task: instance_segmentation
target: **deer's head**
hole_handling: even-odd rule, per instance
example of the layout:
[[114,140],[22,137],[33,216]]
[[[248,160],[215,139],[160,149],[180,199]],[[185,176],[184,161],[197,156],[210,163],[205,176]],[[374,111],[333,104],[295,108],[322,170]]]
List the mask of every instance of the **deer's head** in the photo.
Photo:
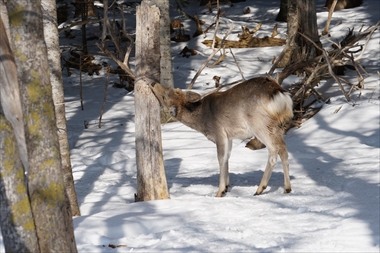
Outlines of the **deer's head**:
[[153,92],[163,106],[167,107],[172,117],[180,119],[182,114],[185,112],[192,112],[198,108],[201,103],[202,98],[200,94],[190,91],[183,91],[177,88],[176,89],[169,87],[164,86],[158,83],[152,83],[152,88]]

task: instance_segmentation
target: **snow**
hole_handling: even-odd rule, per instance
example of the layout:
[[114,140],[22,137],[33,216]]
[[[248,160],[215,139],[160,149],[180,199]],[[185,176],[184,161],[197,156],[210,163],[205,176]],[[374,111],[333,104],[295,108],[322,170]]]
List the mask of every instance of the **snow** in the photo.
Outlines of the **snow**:
[[[80,109],[79,94],[79,73],[75,70],[69,78],[64,72],[64,79],[68,130],[74,179],[82,216],[73,218],[78,252],[380,252],[379,212],[380,204],[380,178],[379,163],[380,146],[379,123],[380,115],[379,86],[380,34],[377,30],[367,46],[362,62],[370,76],[365,76],[365,89],[356,91],[351,95],[355,103],[347,103],[338,86],[333,80],[323,81],[319,88],[331,102],[324,105],[320,112],[299,127],[291,129],[285,137],[288,149],[292,190],[291,194],[283,194],[283,174],[280,162],[276,165],[267,189],[259,196],[253,196],[261,178],[267,159],[267,150],[250,151],[241,140],[234,140],[230,164],[231,188],[224,198],[215,198],[219,179],[215,145],[200,134],[178,122],[162,125],[162,139],[166,173],[171,199],[135,203],[136,177],[133,94],[121,89],[109,87],[106,106],[102,121],[102,127],[98,129],[98,120],[103,98],[105,82],[104,70],[99,76],[83,76],[84,111]],[[223,36],[230,23],[235,24],[232,36],[236,36],[240,31],[240,25],[249,20],[251,29],[263,20],[262,36],[270,34],[279,5],[278,1],[253,1],[248,3],[239,3],[232,7],[221,5],[226,14],[218,36]],[[172,43],[175,86],[185,88],[201,65],[212,51],[201,43],[205,38],[201,36],[186,43]],[[363,6],[334,13],[330,31],[330,40],[337,41],[344,37],[349,28],[373,25],[380,19],[378,0],[365,0]],[[269,71],[273,57],[280,54],[282,47],[232,50],[246,78],[262,75]],[[193,89],[204,94],[213,87],[213,75],[222,76],[222,83],[228,83],[242,78],[229,52],[227,57],[219,66],[204,69]],[[196,5],[195,1],[188,6],[190,13],[199,12],[202,20],[212,24],[214,16],[206,14],[207,9]],[[328,13],[322,9],[324,1],[317,1],[319,32],[323,29]],[[200,54],[187,58],[178,55],[184,46],[196,49]],[[173,17],[184,21],[188,33],[193,24],[174,10]],[[286,24],[279,23],[279,37],[286,38]],[[357,79],[355,72],[348,70],[345,76],[355,83]],[[97,62],[110,61],[94,50]],[[292,77],[285,80],[285,84],[293,84],[298,78]],[[242,14],[242,10],[249,5],[251,14]],[[110,82],[118,82],[118,78],[110,75]],[[329,42],[322,40],[325,47],[330,46]],[[212,38],[212,31],[207,34],[207,39]],[[84,121],[88,122],[88,129],[84,128]],[[0,252],[4,243],[0,238]],[[135,19],[134,14],[125,17]]]

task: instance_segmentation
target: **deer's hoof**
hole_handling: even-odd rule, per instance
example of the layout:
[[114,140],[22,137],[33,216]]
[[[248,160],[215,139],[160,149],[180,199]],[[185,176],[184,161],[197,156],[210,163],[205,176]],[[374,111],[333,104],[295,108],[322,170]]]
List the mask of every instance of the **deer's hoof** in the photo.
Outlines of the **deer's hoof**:
[[284,189],[284,194],[287,194],[291,192],[291,188],[287,189]]
[[223,197],[224,193],[225,192],[218,192],[216,195],[216,197]]

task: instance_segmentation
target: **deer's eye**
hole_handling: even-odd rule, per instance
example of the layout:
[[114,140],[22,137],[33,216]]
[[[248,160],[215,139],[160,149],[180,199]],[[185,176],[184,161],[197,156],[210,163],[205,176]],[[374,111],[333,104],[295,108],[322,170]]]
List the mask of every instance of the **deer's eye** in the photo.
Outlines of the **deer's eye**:
[[169,112],[172,117],[176,117],[177,113],[177,107],[173,106],[171,106],[169,110]]

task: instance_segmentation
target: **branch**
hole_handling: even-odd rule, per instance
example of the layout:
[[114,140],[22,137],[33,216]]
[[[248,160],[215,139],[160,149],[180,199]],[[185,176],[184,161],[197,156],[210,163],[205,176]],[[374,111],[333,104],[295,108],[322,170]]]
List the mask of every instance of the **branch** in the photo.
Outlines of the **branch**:
[[324,35],[328,34],[328,32],[332,16],[333,13],[335,9],[336,3],[337,5],[338,0],[334,0],[331,6],[328,14],[328,18],[325,26],[323,32],[322,30],[322,35]]
[[90,23],[100,22],[104,20],[102,19],[89,19],[85,20],[76,22],[70,22],[69,25],[62,28],[58,29],[58,33],[65,32],[63,31],[70,30],[72,27],[84,25]]
[[108,50],[104,47],[103,46],[96,43],[96,44],[100,50],[108,56],[114,61],[125,71],[127,75],[134,79],[135,77],[133,71],[127,66]]
[[344,88],[339,79],[338,79],[333,71],[330,59],[327,53],[324,49],[320,47],[313,41],[305,35],[301,33],[299,33],[299,34],[310,42],[318,49],[322,52],[328,66],[329,73],[339,85],[347,101],[350,102],[351,100],[349,96],[347,94]]
[[222,47],[223,46],[226,39],[228,35],[229,35],[233,28],[234,27],[232,23],[230,26],[230,28],[225,35],[220,44],[218,49],[214,49],[213,52],[202,65],[194,77],[191,81],[187,88],[188,89],[192,89],[193,86],[196,80],[202,71],[206,66],[207,64],[215,55]]

